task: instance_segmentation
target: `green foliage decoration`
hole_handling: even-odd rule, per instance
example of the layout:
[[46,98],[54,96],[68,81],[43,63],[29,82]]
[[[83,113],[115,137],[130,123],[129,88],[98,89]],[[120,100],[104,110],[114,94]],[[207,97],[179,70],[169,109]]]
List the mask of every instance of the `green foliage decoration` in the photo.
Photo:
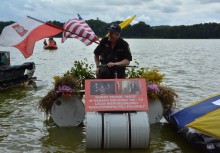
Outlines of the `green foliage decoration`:
[[[147,84],[156,84],[158,85],[163,82],[165,75],[165,74],[160,73],[157,67],[156,66],[151,69],[149,67],[145,68],[130,68],[126,70],[126,74],[127,78],[145,78]],[[135,65],[139,65],[139,63],[138,62],[134,62],[137,64]]]
[[65,76],[69,75],[71,76],[80,82],[79,86],[78,88],[82,90],[84,90],[85,79],[94,79],[95,77],[95,73],[93,69],[94,65],[89,65],[86,59],[83,60],[75,61],[74,60],[73,68],[72,66],[71,70],[67,71],[64,75]]

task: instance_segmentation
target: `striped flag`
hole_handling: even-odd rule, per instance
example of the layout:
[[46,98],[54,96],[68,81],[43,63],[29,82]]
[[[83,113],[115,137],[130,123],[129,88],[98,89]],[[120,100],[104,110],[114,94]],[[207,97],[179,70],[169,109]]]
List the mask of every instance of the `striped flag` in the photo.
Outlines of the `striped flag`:
[[79,20],[83,20],[82,17],[78,14],[77,13],[78,17]]
[[86,46],[90,45],[94,42],[99,41],[98,37],[97,37],[93,31],[88,25],[85,21],[74,18],[68,21],[64,24],[64,27],[65,31],[63,32],[62,43],[68,38],[66,37],[72,37],[77,39],[84,43]]
[[26,19],[17,23],[12,24],[4,28],[0,37],[0,46],[9,47],[14,47],[20,50],[20,51],[23,55],[26,58],[30,57],[33,53],[35,42],[44,38],[56,35],[57,34],[62,32],[63,30],[54,26],[53,26],[30,17],[27,17]]

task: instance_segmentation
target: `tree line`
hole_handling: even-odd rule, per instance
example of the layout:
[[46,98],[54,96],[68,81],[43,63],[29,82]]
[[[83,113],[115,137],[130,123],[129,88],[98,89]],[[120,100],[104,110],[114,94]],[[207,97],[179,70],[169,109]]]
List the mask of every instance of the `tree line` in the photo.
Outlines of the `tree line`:
[[[121,34],[123,38],[152,38],[179,39],[216,39],[220,38],[220,24],[218,23],[209,23],[190,25],[168,26],[151,26],[147,24],[144,22],[140,22],[138,23],[133,25],[129,25],[123,30],[122,30]],[[110,23],[106,23],[98,19],[96,20],[92,19],[90,20],[86,20],[86,22],[93,30],[98,37],[104,37],[106,33],[106,28],[107,28],[112,24]],[[0,33],[1,33],[4,27],[13,23],[15,23],[13,21],[10,21],[6,22],[0,22]],[[56,26],[63,27],[64,23],[57,21],[48,21]],[[60,34],[55,37],[60,37],[63,35],[61,34]],[[117,21],[114,23],[119,23],[122,21]]]

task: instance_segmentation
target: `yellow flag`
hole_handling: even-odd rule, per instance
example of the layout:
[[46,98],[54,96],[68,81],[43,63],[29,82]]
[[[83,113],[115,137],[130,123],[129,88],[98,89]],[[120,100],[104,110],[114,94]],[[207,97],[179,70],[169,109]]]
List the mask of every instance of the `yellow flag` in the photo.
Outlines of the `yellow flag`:
[[[135,14],[134,16],[125,20],[118,25],[122,28],[120,29],[123,29],[129,25],[133,20],[136,16]],[[108,37],[109,34],[108,34],[104,37]]]
[[220,109],[216,109],[218,110],[215,110],[211,112],[210,112],[203,116],[199,118],[195,119],[196,120],[186,125],[189,127],[191,127],[201,132],[205,133],[209,135],[213,135],[212,136],[220,138],[220,124],[219,120],[220,116]]
[[135,14],[133,17],[127,19],[119,24],[119,25],[121,28],[122,29],[123,29],[129,25],[133,20],[136,16]]

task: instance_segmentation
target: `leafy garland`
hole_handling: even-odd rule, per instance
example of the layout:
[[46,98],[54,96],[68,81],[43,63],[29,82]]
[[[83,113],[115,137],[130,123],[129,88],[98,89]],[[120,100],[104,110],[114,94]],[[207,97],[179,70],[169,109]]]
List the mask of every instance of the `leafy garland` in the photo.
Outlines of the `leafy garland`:
[[[39,104],[39,108],[40,108],[47,113],[48,115],[50,111],[54,101],[58,98],[62,96],[69,96],[74,94],[82,96],[79,92],[80,90],[84,90],[85,79],[95,79],[94,65],[90,65],[86,64],[88,63],[86,59],[83,60],[75,61],[72,68],[68,71],[62,76],[54,76],[54,89],[48,92],[48,93],[44,98],[40,100]],[[173,89],[167,86],[161,85],[164,79],[165,75],[160,73],[159,72],[156,66],[151,69],[149,68],[127,68],[126,71],[126,77],[129,78],[145,78],[147,86],[147,91],[148,99],[154,100],[157,99],[161,100],[161,101],[164,106],[164,107],[171,108],[176,105],[176,101],[177,95]],[[140,64],[136,62],[135,62],[138,66]]]

